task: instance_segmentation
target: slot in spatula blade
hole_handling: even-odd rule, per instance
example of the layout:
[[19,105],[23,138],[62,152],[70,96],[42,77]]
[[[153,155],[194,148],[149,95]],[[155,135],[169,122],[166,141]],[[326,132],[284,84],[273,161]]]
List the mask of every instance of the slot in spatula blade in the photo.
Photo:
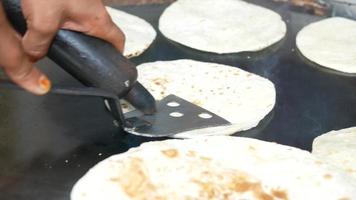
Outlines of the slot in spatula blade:
[[157,112],[152,115],[143,115],[136,111],[125,114],[127,128],[125,126],[125,131],[136,135],[148,137],[168,137],[183,132],[204,128],[226,125],[230,124],[228,121],[217,115],[194,104],[174,95],[170,95],[157,103]]

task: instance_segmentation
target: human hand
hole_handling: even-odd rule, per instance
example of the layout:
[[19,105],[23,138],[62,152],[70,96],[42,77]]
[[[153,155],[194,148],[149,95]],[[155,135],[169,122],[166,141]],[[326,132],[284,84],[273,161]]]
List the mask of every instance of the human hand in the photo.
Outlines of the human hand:
[[104,6],[101,0],[22,0],[22,10],[27,23],[28,30],[23,37],[17,34],[8,22],[0,4],[0,66],[3,67],[7,75],[16,83],[31,92],[37,94],[43,94],[49,91],[51,83],[46,76],[34,67],[34,63],[44,56],[45,56],[54,37],[59,29],[67,29],[76,31],[105,40],[111,43],[121,52],[123,52],[125,39],[124,35],[120,29],[113,23]]

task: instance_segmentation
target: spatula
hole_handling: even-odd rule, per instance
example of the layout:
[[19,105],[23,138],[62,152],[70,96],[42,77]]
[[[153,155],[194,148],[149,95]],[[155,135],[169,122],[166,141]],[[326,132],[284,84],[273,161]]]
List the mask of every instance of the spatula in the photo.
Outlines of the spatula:
[[[48,53],[48,57],[87,87],[79,88],[62,88],[54,87],[53,92],[59,94],[70,95],[93,96],[98,96],[109,100],[110,106],[110,110],[121,126],[124,130],[132,134],[150,137],[165,137],[186,131],[229,124],[229,122],[213,113],[174,95],[170,95],[158,102],[157,103],[153,97],[141,84],[137,82],[137,73],[136,66],[122,55],[110,44],[100,39],[85,35],[77,32],[66,30],[60,30],[53,41]],[[22,13],[20,0],[3,0],[2,2],[8,18],[15,29],[21,34],[26,33],[26,22]],[[138,110],[129,113],[123,114],[119,99],[125,99]],[[1,86],[15,88],[15,86],[7,83]]]

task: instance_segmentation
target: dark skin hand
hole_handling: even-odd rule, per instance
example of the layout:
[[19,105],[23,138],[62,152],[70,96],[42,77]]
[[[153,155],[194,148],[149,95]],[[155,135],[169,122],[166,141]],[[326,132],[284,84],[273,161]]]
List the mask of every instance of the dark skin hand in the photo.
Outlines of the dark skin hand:
[[45,56],[54,37],[59,29],[67,29],[82,32],[88,35],[103,39],[111,43],[121,52],[123,52],[125,39],[123,32],[113,23],[104,6],[102,0],[21,0],[23,13],[27,22],[28,30],[23,37],[16,32],[9,23],[6,17],[1,2],[0,5],[0,66],[3,69],[10,79],[25,89],[35,94],[41,95],[47,93],[50,89],[51,83],[47,76],[37,69],[34,65],[37,61]]

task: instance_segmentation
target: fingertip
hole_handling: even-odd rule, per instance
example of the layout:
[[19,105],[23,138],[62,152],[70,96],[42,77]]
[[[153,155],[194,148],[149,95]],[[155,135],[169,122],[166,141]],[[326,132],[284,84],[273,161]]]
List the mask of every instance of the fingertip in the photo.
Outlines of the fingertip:
[[34,78],[33,83],[20,83],[19,85],[21,86],[28,91],[34,94],[39,95],[43,95],[47,94],[50,90],[52,85],[50,80],[46,77],[48,76],[42,74],[37,80],[35,79]]

